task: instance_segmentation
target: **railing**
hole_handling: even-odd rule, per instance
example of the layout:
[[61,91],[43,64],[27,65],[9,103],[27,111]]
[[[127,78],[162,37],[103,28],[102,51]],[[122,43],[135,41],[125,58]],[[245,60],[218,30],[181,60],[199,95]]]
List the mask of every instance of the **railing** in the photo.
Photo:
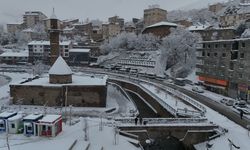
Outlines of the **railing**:
[[[196,124],[203,123],[209,123],[207,119],[205,118],[143,118],[143,122],[147,121],[146,122],[146,124],[165,124],[163,125],[170,124],[193,124],[198,123]],[[117,123],[128,124],[135,124],[135,118],[116,118],[115,120]]]

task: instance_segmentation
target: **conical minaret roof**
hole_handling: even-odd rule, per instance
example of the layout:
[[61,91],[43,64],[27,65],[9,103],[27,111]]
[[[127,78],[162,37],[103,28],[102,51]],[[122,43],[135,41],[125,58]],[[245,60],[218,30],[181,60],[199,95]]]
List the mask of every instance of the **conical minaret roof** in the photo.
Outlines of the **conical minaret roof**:
[[53,11],[51,16],[50,19],[57,19],[56,15],[55,14],[55,9],[53,7]]
[[72,71],[65,61],[61,56],[59,56],[51,68],[50,67],[49,74],[52,75],[72,75]]

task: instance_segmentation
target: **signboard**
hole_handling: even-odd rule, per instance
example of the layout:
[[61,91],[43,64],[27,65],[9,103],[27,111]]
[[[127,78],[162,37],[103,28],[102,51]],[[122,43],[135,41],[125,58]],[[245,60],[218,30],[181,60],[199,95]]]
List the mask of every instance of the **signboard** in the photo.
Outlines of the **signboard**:
[[199,76],[199,80],[211,83],[223,86],[227,86],[228,85],[228,81],[224,80],[221,80],[212,78]]

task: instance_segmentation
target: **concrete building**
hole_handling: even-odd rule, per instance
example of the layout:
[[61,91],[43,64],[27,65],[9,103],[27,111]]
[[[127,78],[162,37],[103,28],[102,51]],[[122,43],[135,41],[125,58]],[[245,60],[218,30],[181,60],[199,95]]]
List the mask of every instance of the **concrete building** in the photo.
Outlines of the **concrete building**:
[[144,10],[144,27],[146,27],[162,21],[166,21],[167,19],[167,11],[163,9],[159,8],[159,6],[157,5],[153,5],[149,6],[149,8]]
[[31,27],[42,21],[48,17],[43,13],[39,11],[27,11],[23,16],[23,22],[25,23],[26,27]]
[[23,16],[23,21],[26,28],[28,28],[32,27],[37,24],[40,23],[42,23],[44,19],[45,19],[48,17],[41,12],[39,11],[27,11]]
[[193,26],[189,26],[191,27],[187,28],[190,32],[194,32],[200,34],[202,38],[203,41],[220,40],[225,39],[232,39],[236,37],[236,32],[234,27],[228,27],[220,28],[204,25],[195,25]]
[[196,73],[199,77],[200,81],[203,81],[204,85],[210,90],[219,93],[235,98],[240,98],[244,100],[250,101],[250,59],[248,59],[250,55],[249,49],[250,47],[250,39],[244,39],[219,40],[213,41],[205,41],[200,43],[201,45],[197,50],[197,60],[198,58],[197,67],[197,71]]
[[[45,63],[49,63],[50,58],[50,54],[51,48],[50,41],[30,41],[32,42],[28,43],[29,55],[29,62],[33,62],[37,60],[41,60]],[[71,47],[73,46],[71,41],[60,41],[59,43],[59,47],[60,48],[56,49],[60,54],[63,57],[67,60],[67,59],[69,56],[69,49],[73,48]]]
[[70,49],[69,52],[70,53],[68,61],[70,65],[78,65],[76,66],[88,65],[90,62],[91,61],[90,56],[90,49]]
[[11,23],[7,24],[7,32],[11,34],[15,34],[15,33],[20,31],[24,28],[24,24],[22,23]]
[[0,63],[13,64],[26,64],[28,61],[29,54],[28,51],[24,51],[20,52],[5,52],[1,54],[0,55]]
[[19,99],[23,99],[22,104],[25,105],[42,105],[46,104],[48,106],[65,106],[72,105],[76,107],[106,107],[107,83],[107,76],[84,76],[72,75],[72,71],[60,55],[54,64],[49,71],[49,76],[45,77],[37,78],[37,77],[22,81],[18,83],[10,84],[10,96],[13,97],[13,103],[17,104]]
[[242,0],[242,3],[238,3],[238,1],[232,1],[228,6],[222,9],[219,13],[219,18],[220,26],[225,27],[238,25],[242,22],[243,22],[248,19],[250,19],[250,3],[244,2]]
[[108,18],[109,23],[114,24],[118,23],[120,26],[120,28],[123,28],[124,26],[124,19],[119,17],[120,16],[115,16]]
[[113,37],[121,33],[121,28],[119,24],[120,23],[105,23],[103,24],[102,25],[102,31],[103,39],[107,39],[108,38]]
[[142,34],[147,34],[152,33],[152,34],[161,38],[162,38],[170,34],[170,28],[176,28],[178,25],[177,24],[163,21],[161,22],[159,22],[155,24],[149,26],[145,28],[142,32]]
[[209,11],[210,11],[214,13],[216,13],[220,11],[220,9],[221,11],[224,6],[222,3],[217,3],[215,4],[209,5],[209,9],[208,7]]

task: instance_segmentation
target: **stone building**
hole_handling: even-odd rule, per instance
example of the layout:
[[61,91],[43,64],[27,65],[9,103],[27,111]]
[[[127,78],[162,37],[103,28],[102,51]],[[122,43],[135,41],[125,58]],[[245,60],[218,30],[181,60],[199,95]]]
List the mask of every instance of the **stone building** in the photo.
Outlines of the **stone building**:
[[227,40],[205,41],[200,43],[201,45],[197,50],[197,60],[198,58],[197,66],[197,70],[196,74],[200,77],[199,78],[209,90],[219,93],[227,95],[234,98],[240,98],[245,100],[250,101],[250,59],[250,54],[249,50],[250,46],[250,38],[244,39],[233,39]]
[[168,22],[163,22],[165,21],[161,22],[160,22],[147,27],[142,31],[142,34],[147,34],[152,33],[152,34],[161,38],[162,38],[170,34],[170,28],[176,28],[177,26],[177,24]]
[[208,7],[209,11],[210,11],[214,13],[216,13],[220,11],[220,9],[221,11],[223,7],[224,7],[222,3],[218,3],[210,5],[209,4],[209,9]]
[[20,103],[20,99],[23,105],[37,105],[58,106],[65,106],[72,105],[76,107],[106,107],[107,83],[107,76],[99,76],[101,77],[93,76],[81,76],[73,75],[72,71],[64,60],[60,55],[49,71],[49,76],[43,77],[38,77],[30,78],[26,80],[16,83],[10,84],[10,95],[13,99],[14,104]]
[[167,19],[167,11],[163,9],[159,8],[159,6],[157,5],[151,5],[153,6],[149,6],[149,8],[144,10],[144,27],[146,27],[162,21],[166,21]]
[[15,34],[15,33],[20,31],[24,28],[24,24],[22,23],[11,23],[7,24],[7,32],[11,34]]

